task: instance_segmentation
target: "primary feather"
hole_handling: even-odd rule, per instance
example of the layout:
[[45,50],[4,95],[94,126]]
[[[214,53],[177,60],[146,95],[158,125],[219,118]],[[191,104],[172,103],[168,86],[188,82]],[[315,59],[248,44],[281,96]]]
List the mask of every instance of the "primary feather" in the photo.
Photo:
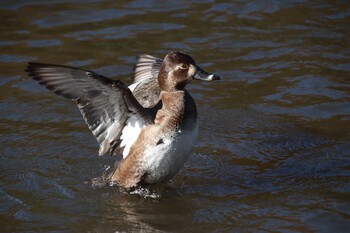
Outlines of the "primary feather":
[[136,109],[142,112],[141,105],[139,107],[135,98],[125,84],[118,80],[113,80],[88,70],[66,66],[30,62],[27,68],[27,72],[42,85],[59,95],[76,101],[78,107],[84,118],[86,123],[100,145],[99,155],[110,154],[114,154],[115,150],[120,146],[121,141],[120,137],[127,121],[131,116],[137,119],[141,122],[147,122],[143,117]]

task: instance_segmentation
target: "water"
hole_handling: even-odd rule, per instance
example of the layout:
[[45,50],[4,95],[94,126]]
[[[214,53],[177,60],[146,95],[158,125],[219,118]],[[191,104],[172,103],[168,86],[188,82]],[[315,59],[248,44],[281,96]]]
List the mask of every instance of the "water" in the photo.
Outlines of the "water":
[[[247,232],[349,232],[350,226],[350,40],[350,2],[344,1],[263,1],[244,0],[231,3],[214,3],[210,1],[164,1],[157,3],[150,1],[81,1],[77,0],[33,1],[5,1],[0,2],[0,135],[0,220],[1,232]],[[183,50],[191,54],[202,67],[221,76],[224,80],[214,83],[192,82],[188,87],[196,101],[200,116],[200,135],[195,151],[185,166],[166,187],[140,190],[133,194],[124,194],[116,187],[105,186],[101,188],[93,186],[91,180],[104,174],[107,166],[114,166],[115,157],[97,157],[98,145],[84,123],[74,103],[54,95],[28,78],[24,71],[27,61],[34,61],[81,66],[130,83],[136,54],[145,53],[160,57],[173,50]]]

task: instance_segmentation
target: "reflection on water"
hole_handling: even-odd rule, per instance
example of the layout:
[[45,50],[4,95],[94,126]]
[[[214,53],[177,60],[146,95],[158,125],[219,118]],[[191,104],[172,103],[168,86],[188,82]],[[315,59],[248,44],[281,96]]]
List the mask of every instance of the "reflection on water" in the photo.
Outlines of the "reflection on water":
[[[131,1],[127,2],[63,0],[47,1],[16,1],[1,1],[0,76],[0,225],[3,232],[35,231],[112,232],[119,231],[174,232],[346,232],[350,227],[349,179],[350,173],[350,67],[349,30],[350,4],[346,1],[261,1],[247,0],[230,3],[214,3],[210,1],[179,2],[175,1]],[[130,83],[136,54],[147,53],[161,57],[171,50],[186,50],[205,69],[219,74],[224,80],[213,83],[192,82],[188,88],[196,100],[200,116],[200,136],[194,153],[181,171],[166,187],[139,190],[133,195],[121,193],[115,186],[94,187],[91,180],[104,174],[107,166],[113,166],[117,158],[97,156],[98,145],[86,126],[74,104],[56,96],[29,80],[24,71],[27,61],[37,61],[86,67],[108,76]]]

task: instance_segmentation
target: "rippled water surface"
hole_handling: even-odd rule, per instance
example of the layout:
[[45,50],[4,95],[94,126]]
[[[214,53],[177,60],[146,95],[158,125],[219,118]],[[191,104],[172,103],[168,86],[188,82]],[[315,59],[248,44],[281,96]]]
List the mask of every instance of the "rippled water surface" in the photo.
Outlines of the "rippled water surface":
[[[350,226],[350,1],[254,1],[246,0],[218,3],[211,1],[150,1],[6,0],[0,2],[0,216],[1,232],[249,232],[349,232]],[[115,157],[97,157],[98,144],[86,126],[75,104],[51,93],[27,77],[24,71],[27,61],[36,61],[71,65],[92,69],[102,74],[130,83],[136,54],[145,53],[160,57],[173,50],[183,50],[191,54],[202,67],[221,76],[224,80],[212,83],[192,82],[188,87],[198,106],[200,117],[200,135],[193,154],[182,170],[163,189],[149,190],[149,195],[123,194],[115,187],[92,187],[91,179],[102,175],[108,166],[114,166]]]

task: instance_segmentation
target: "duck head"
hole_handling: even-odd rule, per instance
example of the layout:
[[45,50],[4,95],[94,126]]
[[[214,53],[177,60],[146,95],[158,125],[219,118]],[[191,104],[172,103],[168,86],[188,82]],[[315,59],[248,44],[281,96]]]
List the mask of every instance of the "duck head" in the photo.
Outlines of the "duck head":
[[220,77],[214,74],[210,74],[202,69],[197,65],[192,57],[182,52],[176,51],[177,52],[172,52],[166,55],[164,59],[158,75],[158,82],[161,90],[166,91],[170,91],[183,90],[186,84],[190,82],[191,79],[195,79],[207,81],[220,80]]

